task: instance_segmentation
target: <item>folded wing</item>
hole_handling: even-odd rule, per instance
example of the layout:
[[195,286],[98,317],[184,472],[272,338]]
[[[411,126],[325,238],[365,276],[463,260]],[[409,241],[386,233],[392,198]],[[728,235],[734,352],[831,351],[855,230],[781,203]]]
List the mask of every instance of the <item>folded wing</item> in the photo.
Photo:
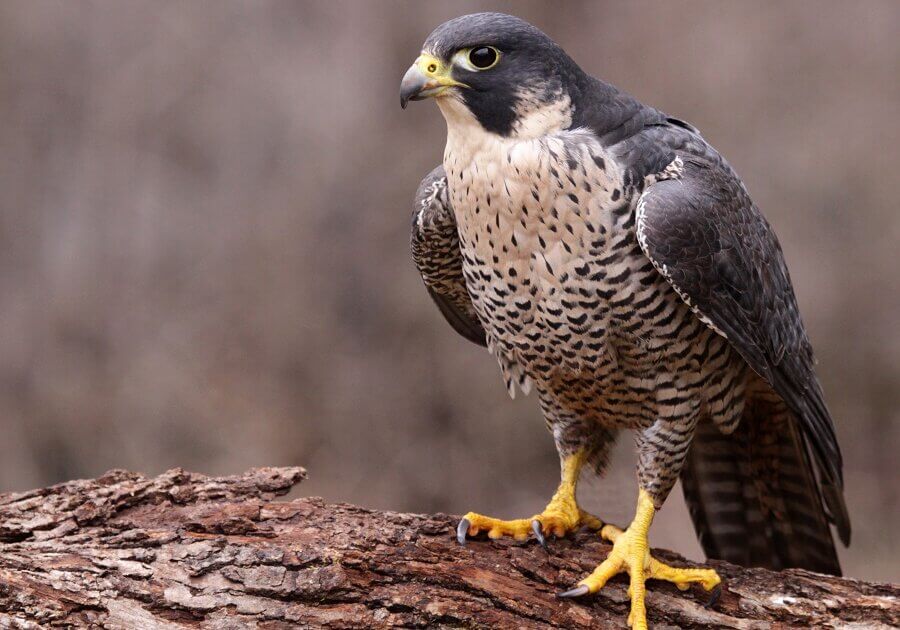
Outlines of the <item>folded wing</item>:
[[414,262],[430,295],[447,321],[461,335],[476,344],[486,346],[485,332],[478,319],[467,290],[465,282],[456,221],[447,195],[447,182],[443,167],[439,166],[429,173],[422,181],[416,193],[412,218],[411,250]]
[[[639,198],[636,220],[638,239],[646,255],[700,318],[727,339],[752,368],[780,396],[793,415],[802,437],[800,449],[810,449],[815,468],[806,462],[813,491],[819,494],[844,544],[849,543],[850,525],[842,492],[842,459],[834,427],[815,373],[813,353],[802,322],[782,251],[773,231],[752,201],[735,172],[701,139],[694,137],[687,145],[695,149],[689,152],[679,151],[682,167],[681,177],[652,183]],[[693,130],[673,129],[674,136],[693,135]],[[807,459],[804,453],[797,453],[796,459]]]

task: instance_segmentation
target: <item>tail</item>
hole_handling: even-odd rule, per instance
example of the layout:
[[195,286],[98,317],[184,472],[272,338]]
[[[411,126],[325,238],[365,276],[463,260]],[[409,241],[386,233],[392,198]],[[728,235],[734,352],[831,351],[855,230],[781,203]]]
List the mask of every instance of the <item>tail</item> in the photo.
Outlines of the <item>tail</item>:
[[[828,521],[835,521],[849,533],[849,521],[840,489],[820,486],[795,417],[778,397],[763,397],[748,401],[739,426],[731,435],[725,435],[710,421],[703,421],[698,425],[681,477],[685,498],[700,542],[707,556],[745,566],[758,566],[776,570],[795,567],[841,576],[841,571]],[[829,512],[824,509],[823,498],[827,501]]]

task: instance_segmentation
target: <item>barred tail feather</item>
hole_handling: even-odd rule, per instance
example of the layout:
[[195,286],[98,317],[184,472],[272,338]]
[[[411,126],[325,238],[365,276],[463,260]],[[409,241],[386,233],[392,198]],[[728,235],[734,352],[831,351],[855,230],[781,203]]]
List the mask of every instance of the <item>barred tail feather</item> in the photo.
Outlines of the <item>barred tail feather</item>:
[[[704,421],[699,424],[681,477],[685,498],[701,544],[707,556],[746,566],[758,566],[777,570],[796,567],[840,576],[841,571],[822,498],[822,493],[795,417],[779,399],[761,398],[748,402],[739,427],[730,435],[723,434],[712,422]],[[839,504],[843,507],[843,497],[839,495]],[[833,521],[835,509],[829,508]],[[829,503],[837,499],[829,496]]]

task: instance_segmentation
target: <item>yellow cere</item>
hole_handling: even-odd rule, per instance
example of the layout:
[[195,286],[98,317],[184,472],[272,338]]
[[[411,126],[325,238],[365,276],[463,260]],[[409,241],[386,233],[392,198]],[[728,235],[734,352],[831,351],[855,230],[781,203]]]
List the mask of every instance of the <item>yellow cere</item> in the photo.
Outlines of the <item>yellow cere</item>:
[[[415,64],[419,69],[429,80],[423,88],[429,90],[437,88],[460,87],[468,87],[463,83],[459,82],[452,78],[451,74],[452,66],[445,65],[441,60],[427,53],[422,52],[416,60]],[[436,96],[444,90],[440,90],[432,95]]]

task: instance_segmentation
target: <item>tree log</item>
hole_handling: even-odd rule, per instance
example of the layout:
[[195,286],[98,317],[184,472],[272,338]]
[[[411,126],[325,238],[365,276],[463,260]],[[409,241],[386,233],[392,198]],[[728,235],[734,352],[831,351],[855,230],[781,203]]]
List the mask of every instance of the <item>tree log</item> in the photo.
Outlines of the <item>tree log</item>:
[[[0,495],[0,628],[81,627],[144,629],[181,628],[385,628],[389,627],[570,628],[624,628],[628,612],[627,579],[616,578],[596,596],[578,600],[559,600],[554,593],[574,584],[604,558],[610,547],[586,531],[567,539],[549,541],[549,553],[533,542],[473,540],[461,548],[452,536],[457,517],[383,512],[311,498],[276,501],[306,476],[303,468],[262,468],[234,477],[212,478],[175,469],[155,478],[114,470],[97,479],[74,481],[30,492]],[[798,570],[773,572],[712,561],[724,580],[722,596],[711,609],[704,606],[709,596],[698,588],[682,593],[667,583],[651,583],[647,599],[652,627],[782,628],[787,627],[877,628],[900,625],[900,587],[831,577]],[[689,564],[675,553],[658,550],[659,557],[676,564]]]

